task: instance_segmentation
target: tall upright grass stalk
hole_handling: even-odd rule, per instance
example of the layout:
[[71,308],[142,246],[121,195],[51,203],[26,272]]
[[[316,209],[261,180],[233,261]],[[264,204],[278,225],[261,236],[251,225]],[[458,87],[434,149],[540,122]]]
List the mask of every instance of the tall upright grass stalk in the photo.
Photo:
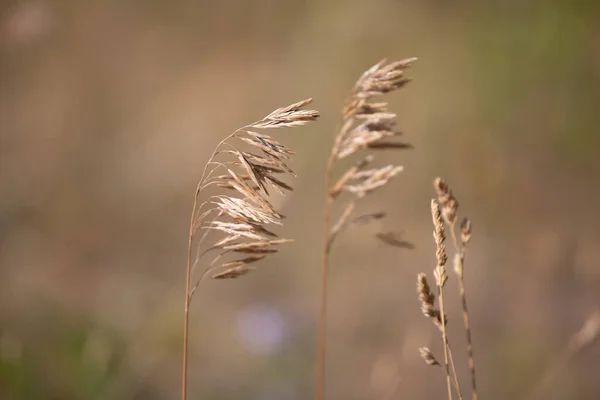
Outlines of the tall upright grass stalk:
[[444,356],[444,362],[446,378],[448,399],[452,400],[451,378],[449,366],[449,347],[446,326],[446,315],[444,309],[444,305],[443,288],[448,278],[447,275],[445,265],[447,261],[447,256],[444,243],[445,239],[444,227],[442,221],[440,208],[436,200],[431,200],[431,210],[434,229],[434,240],[436,244],[436,254],[437,264],[434,270],[434,275],[438,291],[438,295],[440,322],[439,326],[442,333]]
[[[459,244],[455,229],[457,218],[458,202],[449,187],[444,180],[438,177],[434,181],[437,198],[431,201],[434,226],[434,238],[436,242],[436,257],[439,263],[434,272],[439,292],[439,311],[435,306],[435,297],[431,294],[424,274],[419,274],[417,278],[417,290],[423,314],[432,319],[435,324],[442,331],[446,369],[446,379],[449,398],[451,398],[449,381],[452,374],[454,385],[460,400],[462,395],[445,327],[447,319],[444,313],[442,293],[442,289],[448,277],[444,269],[439,267],[446,265],[447,257],[443,243],[445,239],[444,221],[449,229],[455,251],[454,260],[454,270],[458,278],[458,286],[461,300],[463,319],[466,335],[468,361],[471,378],[471,385],[472,399],[477,400],[478,396],[476,380],[472,341],[464,280],[464,262],[467,244],[471,238],[471,221],[464,217],[460,225],[461,240]],[[439,365],[432,352],[424,347],[419,349],[423,360],[429,365]],[[451,375],[448,365],[448,358],[452,369]]]
[[[443,323],[447,324],[447,318],[445,315],[442,323],[442,315],[441,308],[436,308],[435,303],[435,297],[430,288],[426,275],[420,272],[417,277],[417,290],[422,312],[426,317],[430,318],[436,327],[442,332],[442,336],[445,358],[444,368],[443,370],[448,389],[448,381],[451,377],[451,383],[459,398],[462,400],[462,394],[454,363],[451,348],[447,336],[443,334],[442,327]],[[427,365],[441,367],[441,365],[435,357],[432,351],[426,347],[421,347],[419,350],[421,357]],[[447,396],[451,396],[450,390]],[[448,362],[450,369],[448,368]]]
[[[283,215],[276,211],[269,200],[269,190],[275,190],[283,194],[294,189],[275,175],[295,175],[286,163],[295,153],[269,136],[256,130],[301,126],[318,118],[318,111],[302,109],[313,100],[307,99],[276,110],[260,120],[236,130],[217,145],[205,167],[195,191],[189,229],[186,274],[182,369],[182,400],[186,400],[187,394],[189,314],[190,303],[196,290],[205,277],[209,275],[214,279],[237,278],[256,269],[251,264],[262,260],[270,254],[278,252],[277,245],[288,243],[290,239],[279,239],[277,235],[265,227],[269,225],[282,225]],[[198,206],[200,194],[210,186],[226,190],[233,194],[217,194],[209,196]],[[210,263],[206,263],[201,274],[195,272],[202,259],[211,252],[218,253]],[[237,253],[242,255],[230,261],[216,264],[222,257]],[[220,234],[221,238],[206,246],[207,236]],[[242,143],[258,153],[237,150]],[[195,258],[193,251],[196,245]],[[200,238],[195,237],[201,232]]]
[[[370,154],[364,157],[334,182],[333,173],[336,161],[347,157],[363,149],[381,150],[388,149],[410,149],[410,144],[389,140],[402,134],[395,129],[396,115],[387,110],[387,103],[383,102],[373,103],[371,99],[403,87],[410,80],[404,76],[404,71],[417,59],[411,58],[402,61],[390,62],[383,60],[364,72],[355,85],[343,108],[341,122],[335,132],[335,139],[327,162],[325,182],[326,186],[326,195],[324,208],[320,282],[321,282],[319,324],[317,338],[317,371],[315,400],[323,400],[325,391],[326,332],[327,320],[328,274],[332,246],[338,235],[354,222],[382,218],[384,213],[369,214],[350,221],[356,200],[364,197],[375,190],[388,184],[391,179],[403,170],[402,166],[390,165],[381,168],[365,169],[375,158]],[[332,208],[335,201],[343,192],[348,192],[355,196],[346,206],[332,229]]]
[[434,180],[434,185],[437,195],[437,199],[442,208],[442,213],[450,231],[455,252],[454,259],[454,270],[458,278],[458,285],[461,301],[463,321],[466,336],[468,363],[471,378],[472,400],[478,400],[478,395],[476,381],[475,363],[473,353],[473,348],[468,309],[464,279],[464,263],[466,251],[466,246],[471,238],[471,222],[467,217],[463,218],[460,225],[461,238],[460,245],[457,238],[456,229],[458,203],[447,183],[439,177]]

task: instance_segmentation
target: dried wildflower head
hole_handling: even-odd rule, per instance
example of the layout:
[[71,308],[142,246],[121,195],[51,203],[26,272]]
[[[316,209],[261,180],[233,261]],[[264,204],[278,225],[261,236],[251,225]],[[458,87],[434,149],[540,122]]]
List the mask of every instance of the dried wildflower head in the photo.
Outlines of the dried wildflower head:
[[[279,177],[293,174],[287,163],[295,153],[290,149],[272,137],[257,130],[299,126],[315,120],[319,115],[317,111],[304,109],[312,100],[308,99],[276,110],[258,121],[238,129],[219,144],[206,166],[203,176],[198,185],[196,199],[210,186],[226,189],[231,193],[210,196],[198,207],[194,206],[190,236],[191,243],[197,232],[202,230],[203,234],[197,242],[197,253],[192,269],[198,264],[203,256],[210,252],[217,252],[218,254],[197,280],[196,286],[206,274],[211,273],[214,279],[236,278],[254,270],[253,264],[278,251],[277,246],[292,241],[287,239],[281,239],[267,226],[272,225],[282,225],[284,216],[275,210],[269,199],[270,190],[274,189],[283,194],[294,189]],[[228,254],[244,253],[246,256],[219,264],[215,263]],[[221,234],[221,238],[208,247],[202,245],[210,234]],[[242,143],[249,145],[251,150],[242,152],[237,146]]]

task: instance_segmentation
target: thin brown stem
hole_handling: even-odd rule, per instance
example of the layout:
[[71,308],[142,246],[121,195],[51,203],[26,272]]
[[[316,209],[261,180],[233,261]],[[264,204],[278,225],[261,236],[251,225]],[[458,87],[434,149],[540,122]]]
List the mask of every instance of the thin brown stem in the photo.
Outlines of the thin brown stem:
[[447,336],[446,325],[445,313],[444,309],[443,292],[442,285],[438,283],[438,300],[440,308],[441,318],[441,326],[443,343],[444,353],[445,368],[447,388],[448,398],[450,400],[452,400],[452,394],[450,374],[449,363],[449,349]]
[[460,386],[460,385],[455,367],[454,361],[451,349],[449,342],[447,342],[448,352],[450,364],[451,369],[453,378],[453,385],[459,398],[459,400],[463,400],[462,392]]
[[464,281],[461,275],[459,282],[459,289],[460,293],[463,312],[463,319],[465,330],[467,343],[467,347],[468,361],[471,377],[472,389],[472,400],[478,400],[478,393],[476,387],[476,377],[471,333],[468,310],[467,305],[467,301],[465,291]]
[[188,241],[188,248],[186,272],[185,302],[184,307],[184,317],[182,361],[182,400],[186,400],[187,394],[187,369],[189,318],[189,309],[191,297],[191,278],[193,266],[195,266],[195,261],[192,265],[192,251],[194,235],[196,228],[196,217],[198,205],[198,196],[207,180],[214,171],[214,169],[206,176],[208,166],[212,164],[214,158],[217,154],[221,145],[225,143],[230,138],[234,136],[239,130],[238,129],[220,142],[214,150],[205,166],[201,177],[196,188],[190,222]]
[[187,392],[187,366],[188,344],[189,318],[190,290],[192,263],[191,259],[192,255],[193,237],[194,231],[197,202],[199,191],[197,189],[194,198],[194,203],[190,220],[190,225],[188,241],[187,268],[186,266],[186,282],[185,295],[184,316],[183,345],[182,368],[182,400],[186,400]]
[[332,243],[330,239],[331,213],[331,209],[334,199],[330,193],[330,189],[338,142],[337,138],[333,147],[327,164],[325,184],[326,196],[323,221],[323,238],[321,268],[320,278],[321,282],[320,305],[320,312],[318,332],[317,361],[317,374],[315,400],[324,400],[325,382],[326,335],[327,309],[327,298],[329,261]]
[[463,268],[465,256],[465,246],[459,246],[455,230],[454,222],[450,227],[451,234],[454,246],[459,258],[457,262],[460,262],[459,268],[456,268],[458,277],[459,292],[461,298],[462,312],[467,344],[468,363],[471,377],[472,400],[478,400],[478,395],[476,383],[476,376],[472,340],[466,294],[464,279]]
[[[219,142],[205,165],[195,192],[189,227],[184,312],[184,324],[182,358],[182,400],[187,398],[189,315],[190,304],[194,293],[206,275],[218,268],[222,269],[220,273],[213,275],[213,279],[225,279],[236,278],[256,269],[246,265],[264,259],[268,253],[278,252],[269,246],[289,242],[289,240],[267,240],[277,236],[262,226],[271,223],[281,225],[282,215],[276,212],[269,200],[265,182],[286,190],[293,190],[290,186],[274,178],[271,173],[286,171],[294,175],[283,160],[294,154],[290,149],[276,141],[268,135],[251,131],[247,128],[265,129],[300,126],[317,119],[319,115],[318,111],[302,109],[313,100],[308,99],[277,109],[262,119],[238,129]],[[229,251],[226,247],[235,244],[237,249],[256,250],[252,243],[244,243],[244,239],[257,240],[260,248],[270,247],[263,255],[250,256],[213,267],[214,263]],[[213,185],[233,190],[244,197],[235,197],[224,195],[211,196],[198,206],[198,201],[201,191]],[[267,158],[250,153],[239,152],[228,140],[234,137],[250,145],[262,149]],[[206,268],[200,278],[196,280],[195,268],[202,257],[212,250],[221,251]],[[224,238],[200,251],[209,232],[225,234]],[[218,161],[217,156],[235,156],[232,161]],[[227,170],[227,175],[212,176],[220,169]],[[217,214],[209,223],[205,221],[213,211]],[[196,258],[192,260],[192,248],[197,245]],[[195,235],[199,230],[204,232],[198,240]],[[205,205],[210,209],[202,211]],[[249,185],[248,179],[254,183]]]

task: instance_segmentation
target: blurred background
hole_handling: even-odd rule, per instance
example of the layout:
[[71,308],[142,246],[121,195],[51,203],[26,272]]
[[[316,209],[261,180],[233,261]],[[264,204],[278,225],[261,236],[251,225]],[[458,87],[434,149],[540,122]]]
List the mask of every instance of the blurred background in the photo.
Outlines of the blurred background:
[[[277,138],[297,151],[295,194],[275,201],[288,218],[280,234],[297,240],[244,279],[206,282],[191,304],[189,398],[298,400],[312,397],[314,388],[319,256],[325,163],[344,98],[362,72],[381,59],[420,58],[409,74],[415,81],[387,99],[414,151],[381,153],[380,162],[402,163],[406,170],[389,185],[360,204],[360,211],[389,211],[387,220],[347,232],[338,242],[332,258],[328,343],[327,399],[440,399],[446,395],[442,373],[422,363],[417,348],[427,345],[441,358],[439,335],[420,311],[414,287],[417,272],[431,273],[435,263],[429,200],[434,194],[431,180],[439,174],[447,180],[460,202],[459,214],[473,220],[473,234],[465,266],[480,392],[487,399],[524,398],[600,303],[600,157],[600,3],[594,0],[504,1],[307,0],[290,2],[269,0],[237,1],[11,0],[0,3],[0,399],[178,399],[188,220],[196,182],[211,151],[223,136],[283,105],[312,96],[323,118],[307,127],[277,133]],[[547,399],[599,399],[600,344],[589,346],[569,362],[545,393]],[[460,307],[455,278],[451,273],[447,298],[451,338],[464,387],[468,385]],[[416,245],[412,251],[390,247],[373,237],[378,232],[392,230]]]

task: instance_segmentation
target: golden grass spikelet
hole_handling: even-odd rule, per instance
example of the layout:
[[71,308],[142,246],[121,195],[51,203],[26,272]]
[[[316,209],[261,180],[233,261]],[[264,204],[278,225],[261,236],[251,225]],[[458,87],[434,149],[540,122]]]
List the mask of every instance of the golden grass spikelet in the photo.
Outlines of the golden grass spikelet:
[[237,221],[250,221],[256,224],[282,224],[280,215],[276,213],[272,213],[257,207],[244,199],[222,196],[214,203],[225,214]]
[[247,242],[230,245],[221,246],[224,251],[247,252],[251,253],[256,251],[265,250],[272,250],[277,251],[276,249],[272,249],[271,246],[293,242],[293,240],[289,239],[280,239],[276,240],[264,241],[257,242],[253,242],[247,243]]
[[461,241],[463,246],[467,246],[466,245],[471,239],[471,233],[472,229],[471,222],[468,218],[464,217],[461,221],[460,229],[461,231]]
[[[417,291],[418,295],[421,305],[421,310],[424,316],[431,318],[433,323],[439,328],[441,329],[442,325],[442,320],[440,311],[435,307],[435,296],[432,292],[428,283],[426,275],[423,273],[419,273],[417,277]],[[447,324],[447,319],[445,319],[445,320]]]
[[257,269],[253,267],[239,266],[241,267],[236,267],[227,269],[219,273],[213,275],[211,279],[230,279],[237,278],[244,275]]
[[354,224],[364,224],[369,222],[373,220],[377,220],[385,218],[387,214],[384,212],[372,212],[374,213],[365,214],[355,218],[352,222]]
[[435,296],[431,291],[427,279],[426,274],[420,272],[417,277],[417,292],[419,296],[419,300],[423,303],[430,305],[432,307],[434,306]]
[[438,202],[442,211],[442,214],[445,220],[449,224],[454,224],[456,220],[458,205],[459,205],[457,200],[454,196],[447,183],[441,178],[437,177],[434,181],[434,188],[436,189]]
[[291,127],[300,126],[317,119],[319,115],[318,111],[310,110],[303,110],[302,108],[312,102],[312,99],[308,99],[280,108],[274,111],[261,120],[251,125],[252,128],[268,128]]
[[358,162],[351,168],[342,175],[329,191],[329,195],[333,198],[336,198],[342,191],[346,185],[351,179],[355,179],[355,175],[373,161],[374,157],[371,155],[367,155],[366,157]]
[[375,234],[376,237],[384,243],[391,246],[396,247],[408,249],[414,249],[415,245],[408,241],[404,240],[400,238],[400,234],[396,232],[388,231],[390,232],[380,232]]
[[359,172],[355,173],[352,179],[355,180],[362,180],[361,184],[353,185],[348,185],[344,186],[344,190],[356,194],[360,199],[378,188],[387,185],[391,179],[403,170],[403,166],[397,166],[389,165],[382,168]]
[[251,263],[262,260],[267,256],[263,255],[261,256],[250,256],[243,259],[233,261],[225,263],[220,266],[223,268],[230,268],[237,267]]
[[429,348],[425,347],[420,347],[422,348],[419,348],[420,355],[424,362],[428,365],[435,366],[439,366],[440,364],[439,363]]
[[387,111],[387,102],[369,103],[369,100],[373,97],[385,94],[401,87],[410,80],[404,76],[404,70],[410,66],[417,58],[412,58],[401,61],[388,63],[384,59],[365,72],[356,83],[353,90],[344,107],[342,118],[343,123],[334,147],[337,158],[344,158],[363,148],[382,149],[402,149],[411,148],[409,144],[401,143],[397,144],[384,140],[402,134],[395,130],[396,120],[396,114],[391,112]]
[[431,210],[434,227],[434,231],[433,235],[436,246],[436,253],[437,265],[434,271],[434,274],[436,279],[437,285],[443,287],[448,279],[446,272],[445,265],[447,261],[447,256],[444,242],[446,238],[445,235],[443,221],[442,223],[440,209],[438,203],[435,199],[431,199]]

